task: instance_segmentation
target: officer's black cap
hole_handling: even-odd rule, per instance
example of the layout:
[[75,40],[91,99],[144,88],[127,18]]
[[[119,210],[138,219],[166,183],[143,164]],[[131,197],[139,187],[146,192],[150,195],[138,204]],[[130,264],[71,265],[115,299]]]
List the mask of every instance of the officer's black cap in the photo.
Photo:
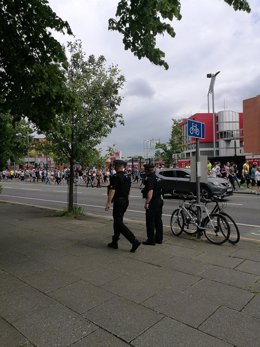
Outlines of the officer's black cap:
[[120,159],[116,159],[115,161],[114,159],[114,165],[117,166],[126,166],[126,162],[125,161]]
[[145,170],[150,170],[154,169],[154,165],[152,164],[145,164],[144,167]]

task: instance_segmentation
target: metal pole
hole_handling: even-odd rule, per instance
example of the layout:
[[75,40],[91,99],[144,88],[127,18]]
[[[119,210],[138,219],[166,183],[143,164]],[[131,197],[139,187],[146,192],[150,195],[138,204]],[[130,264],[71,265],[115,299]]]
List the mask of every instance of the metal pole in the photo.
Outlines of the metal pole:
[[[200,159],[199,142],[199,138],[196,138],[196,190],[197,202],[198,206],[200,203],[200,182],[201,172]],[[201,207],[197,206],[197,220],[199,221],[200,217],[201,219],[200,212],[200,208]],[[200,239],[200,232],[201,231],[197,230],[197,239]]]
[[214,99],[214,87],[212,90],[212,114],[213,130],[213,147],[214,159],[216,156],[216,131],[215,120],[215,116]]
[[200,179],[201,175],[200,160],[199,140],[199,139],[200,138],[196,138],[196,189],[197,203],[200,204]]
[[209,95],[211,92],[212,96],[212,115],[213,133],[213,150],[214,158],[216,155],[216,129],[215,114],[214,95],[214,87],[216,76],[221,72],[219,71],[214,74],[211,73],[207,74],[207,78],[211,78],[208,94],[208,114],[209,112]]

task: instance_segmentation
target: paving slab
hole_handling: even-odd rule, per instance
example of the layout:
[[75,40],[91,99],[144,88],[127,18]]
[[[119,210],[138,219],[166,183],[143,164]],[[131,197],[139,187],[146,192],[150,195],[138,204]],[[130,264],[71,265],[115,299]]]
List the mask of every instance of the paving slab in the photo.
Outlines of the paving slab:
[[26,283],[15,277],[14,276],[3,271],[1,271],[0,276],[0,295],[2,295],[5,293],[9,293],[15,290],[17,290],[17,288],[23,287],[27,287]]
[[18,331],[13,326],[2,319],[0,317],[0,340],[1,346],[8,347],[12,347],[16,346],[23,347],[32,347],[33,345]]
[[182,272],[199,276],[202,273],[209,267],[212,266],[196,260],[192,259],[184,257],[185,256],[173,256],[162,264],[163,267],[176,270]]
[[[237,258],[226,255],[220,255],[215,249],[209,252],[205,252],[195,257],[194,256],[194,260],[197,260],[204,263],[209,264],[215,265],[228,268],[234,268],[238,266],[242,261],[242,259],[241,258]],[[220,248],[220,246],[214,246]]]
[[238,268],[234,269],[225,268],[217,266],[211,266],[206,269],[201,273],[201,277],[210,279],[219,282],[231,285],[235,287],[236,287],[248,290],[257,280],[258,276],[239,271],[238,272]]
[[32,275],[23,277],[23,280],[28,284],[35,288],[39,289],[42,292],[47,293],[54,290],[65,286],[72,283],[79,281],[80,278],[73,274],[69,272],[60,271],[55,269],[49,269],[51,270],[46,270],[36,273]]
[[53,305],[54,300],[33,288],[29,286],[20,287],[16,288],[8,293],[4,292],[5,293],[0,292],[0,315],[8,321],[13,322],[19,319],[26,317],[36,310]]
[[260,262],[260,247],[258,244],[258,247],[253,248],[255,249],[240,249],[236,251],[233,255],[234,258],[243,259],[249,260],[257,262]]
[[216,311],[219,306],[204,298],[197,299],[193,294],[188,295],[182,292],[178,292],[172,289],[166,289],[168,290],[163,290],[159,293],[146,300],[146,301],[142,304],[160,313],[196,328],[210,316]]
[[193,346],[206,347],[212,346],[217,347],[231,347],[232,345],[226,342],[190,327],[170,318],[164,318],[150,329],[141,335],[133,341],[132,340],[132,345],[138,347],[157,347],[161,346],[166,347],[195,347]]
[[257,292],[257,293],[251,301],[243,308],[242,312],[250,316],[260,319],[260,291]]
[[260,263],[256,261],[249,260],[245,260],[235,268],[240,271],[242,271],[248,273],[254,274],[260,276]]
[[163,316],[149,309],[130,301],[124,299],[119,297],[115,297],[101,305],[86,312],[84,316],[91,321],[114,335],[119,337],[123,339],[124,341],[129,342],[148,329],[161,319]]
[[259,347],[260,335],[260,320],[252,317],[240,312],[231,309],[226,307],[221,307],[203,324],[200,326],[200,330],[209,334],[217,337],[228,342],[233,345],[240,347]]
[[123,297],[138,303],[140,303],[157,293],[164,289],[168,288],[172,288],[178,290],[183,290],[189,287],[193,284],[200,280],[200,278],[195,276],[168,269],[156,268],[147,274],[142,276],[130,275],[123,276],[117,279],[106,284],[104,287],[108,290]]
[[213,304],[219,305],[224,305],[233,309],[240,310],[252,299],[254,295],[248,291],[228,285],[221,283],[205,279],[203,279],[191,287],[187,289],[184,293],[187,295],[193,295],[196,300],[201,300],[205,299]]
[[80,340],[97,329],[98,327],[62,305],[56,303],[47,308],[36,311],[34,313],[15,322],[14,326],[35,345],[44,347],[57,346],[63,347],[71,345],[71,344]]
[[96,347],[100,346],[105,347],[125,347],[130,345],[119,338],[109,333],[104,330],[99,328],[95,331],[89,335],[73,345],[73,347],[91,347],[96,346]]
[[101,304],[114,296],[112,293],[107,291],[102,288],[97,287],[89,283],[88,283],[81,280],[74,283],[66,286],[55,291],[50,292],[49,295],[50,296],[67,307],[72,309],[74,311],[79,313],[83,313],[92,308]]

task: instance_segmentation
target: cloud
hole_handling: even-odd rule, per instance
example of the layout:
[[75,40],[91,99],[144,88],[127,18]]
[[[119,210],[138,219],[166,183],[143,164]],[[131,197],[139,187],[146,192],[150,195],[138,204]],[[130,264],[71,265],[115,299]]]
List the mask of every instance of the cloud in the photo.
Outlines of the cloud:
[[155,92],[154,91],[148,83],[148,82],[143,79],[139,78],[138,79],[130,80],[130,81],[127,85],[126,92],[126,96],[132,96],[148,98],[152,98]]
[[130,51],[125,51],[122,41],[122,37],[119,33],[108,31],[107,26],[108,19],[114,16],[118,1],[112,0],[51,0],[50,5],[58,15],[69,22],[76,37],[82,40],[86,54],[105,55],[108,64],[117,64],[126,79],[125,87],[122,93],[124,97],[120,110],[123,114],[125,121],[125,126],[119,126],[113,130],[110,136],[103,141],[102,145],[104,149],[114,144],[126,155],[144,154],[143,142],[147,139],[160,139],[163,143],[169,139],[171,130],[172,118],[179,118],[200,112],[207,112],[207,96],[210,80],[206,78],[207,73],[221,72],[217,77],[215,85],[215,110],[219,111],[225,109],[243,112],[243,100],[260,94],[259,87],[260,67],[259,63],[260,31],[260,0],[249,0],[252,10],[251,14],[235,11],[223,0],[181,0],[182,20],[172,22],[177,36],[173,39],[166,35],[158,38],[157,42],[159,47],[165,52],[165,58],[171,68],[167,71],[150,63],[147,59],[138,60]]

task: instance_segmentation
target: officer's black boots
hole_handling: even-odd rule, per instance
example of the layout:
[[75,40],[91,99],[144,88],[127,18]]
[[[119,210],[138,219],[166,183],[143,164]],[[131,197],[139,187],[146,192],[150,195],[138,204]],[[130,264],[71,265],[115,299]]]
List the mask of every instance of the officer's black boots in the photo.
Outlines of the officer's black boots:
[[107,244],[107,246],[114,249],[118,249],[118,243],[114,241],[112,241],[112,242]]
[[[136,239],[135,239],[132,244],[132,248],[131,248],[130,252],[134,253],[141,244],[141,242],[140,242]],[[112,242],[107,244],[107,246],[114,249],[118,249],[118,242],[113,240]]]
[[136,239],[135,239],[132,244],[132,248],[131,248],[130,252],[134,253],[141,244],[141,242],[140,242]]
[[147,240],[142,242],[143,245],[149,245],[154,246],[155,244],[155,242],[154,241],[150,241],[148,238]]

